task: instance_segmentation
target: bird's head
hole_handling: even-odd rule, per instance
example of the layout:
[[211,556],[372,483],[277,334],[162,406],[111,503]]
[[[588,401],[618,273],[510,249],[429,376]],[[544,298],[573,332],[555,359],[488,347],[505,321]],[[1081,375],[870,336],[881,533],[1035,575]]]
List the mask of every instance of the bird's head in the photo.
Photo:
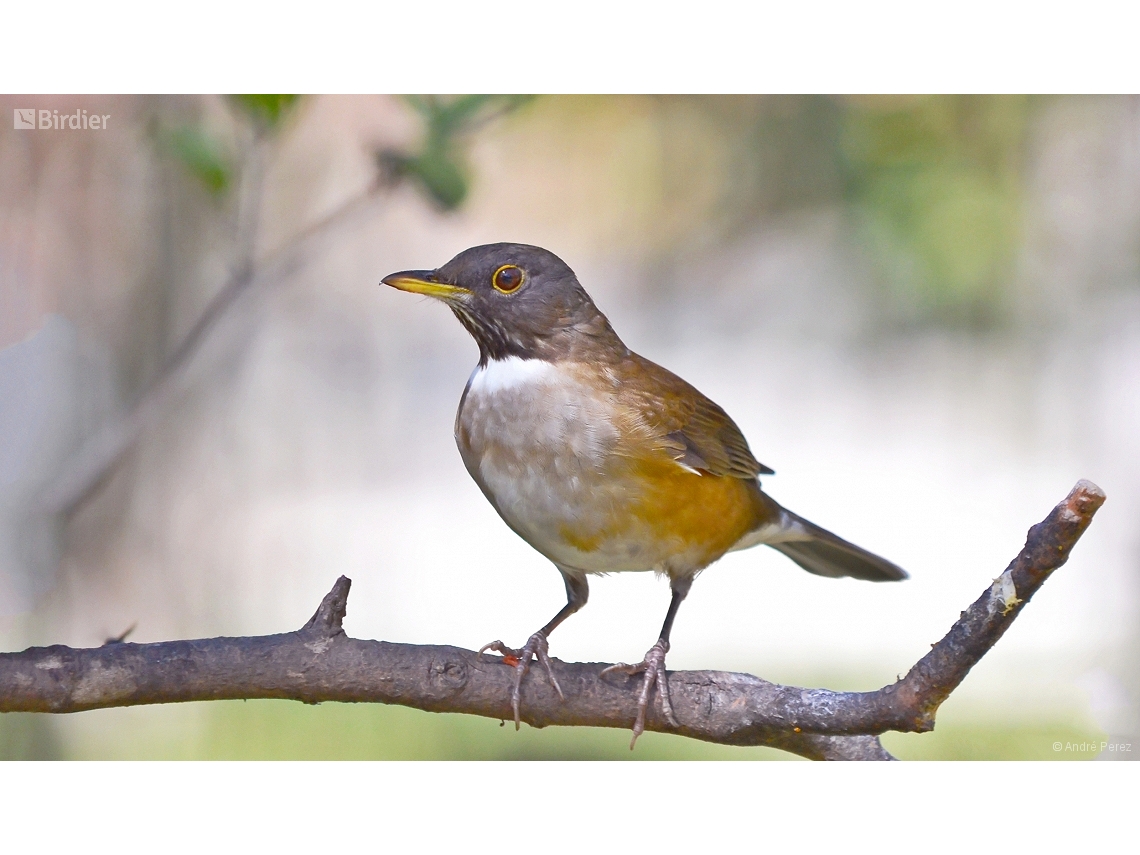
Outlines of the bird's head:
[[625,349],[568,266],[554,254],[539,247],[522,244],[500,243],[468,248],[438,269],[401,271],[385,277],[381,282],[403,291],[427,295],[445,302],[478,343],[482,362],[509,357],[555,359],[572,355],[578,347],[603,345]]

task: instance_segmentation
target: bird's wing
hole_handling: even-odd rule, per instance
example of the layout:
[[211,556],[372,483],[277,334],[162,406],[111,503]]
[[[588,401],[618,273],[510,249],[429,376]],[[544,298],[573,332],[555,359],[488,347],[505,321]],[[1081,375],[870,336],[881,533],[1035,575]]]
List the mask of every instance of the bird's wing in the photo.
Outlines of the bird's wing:
[[761,474],[775,474],[773,470],[755,459],[742,432],[724,410],[685,381],[663,368],[632,353],[626,363],[623,387],[630,391],[630,403],[649,432],[654,445],[670,454],[677,463],[694,471],[749,480]]

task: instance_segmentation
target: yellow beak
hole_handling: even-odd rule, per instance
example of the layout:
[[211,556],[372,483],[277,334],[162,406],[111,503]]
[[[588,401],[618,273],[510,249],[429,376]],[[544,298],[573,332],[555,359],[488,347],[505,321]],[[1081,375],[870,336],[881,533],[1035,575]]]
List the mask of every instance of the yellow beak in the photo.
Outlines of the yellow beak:
[[382,279],[382,283],[406,292],[421,294],[448,302],[454,302],[473,293],[468,289],[439,282],[434,271],[420,271],[403,271],[392,274]]

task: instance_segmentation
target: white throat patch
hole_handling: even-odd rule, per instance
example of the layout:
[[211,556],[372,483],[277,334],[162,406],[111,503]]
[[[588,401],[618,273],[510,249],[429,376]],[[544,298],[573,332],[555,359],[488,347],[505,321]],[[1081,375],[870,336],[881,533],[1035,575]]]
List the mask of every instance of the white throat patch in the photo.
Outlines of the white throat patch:
[[524,359],[514,356],[499,360],[490,360],[486,366],[477,367],[470,380],[470,391],[480,395],[492,395],[498,392],[529,385],[550,377],[555,369],[553,364],[544,360],[534,359]]

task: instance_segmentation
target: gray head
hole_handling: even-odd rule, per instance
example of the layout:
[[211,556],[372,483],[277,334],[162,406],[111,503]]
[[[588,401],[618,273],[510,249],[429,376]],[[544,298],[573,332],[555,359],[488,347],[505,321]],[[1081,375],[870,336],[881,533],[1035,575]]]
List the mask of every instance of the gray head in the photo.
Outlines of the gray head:
[[572,355],[580,346],[603,344],[625,350],[570,268],[554,254],[539,247],[522,244],[500,243],[469,248],[438,269],[397,272],[386,277],[381,282],[404,291],[428,295],[447,304],[480,346],[480,363],[510,357],[556,359]]

